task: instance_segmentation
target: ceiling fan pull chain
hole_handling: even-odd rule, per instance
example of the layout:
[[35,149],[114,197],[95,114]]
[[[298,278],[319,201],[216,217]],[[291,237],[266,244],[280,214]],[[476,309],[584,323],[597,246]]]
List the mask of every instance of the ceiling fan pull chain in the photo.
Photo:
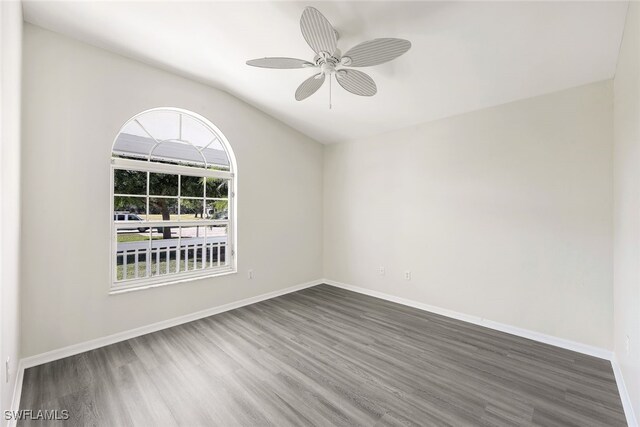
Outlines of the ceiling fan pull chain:
[[329,109],[332,109],[332,99],[331,82],[331,78],[332,76],[330,74],[329,81]]

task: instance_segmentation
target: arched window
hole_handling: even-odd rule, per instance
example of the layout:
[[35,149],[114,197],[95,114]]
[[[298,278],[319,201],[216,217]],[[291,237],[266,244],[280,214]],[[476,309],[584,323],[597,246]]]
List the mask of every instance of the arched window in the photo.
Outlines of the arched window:
[[235,228],[235,199],[236,171],[234,155],[226,139],[214,125],[204,118],[192,112],[173,108],[158,108],[143,112],[130,119],[121,129],[114,142],[112,150],[112,235],[112,292],[116,292],[218,275],[236,271]]

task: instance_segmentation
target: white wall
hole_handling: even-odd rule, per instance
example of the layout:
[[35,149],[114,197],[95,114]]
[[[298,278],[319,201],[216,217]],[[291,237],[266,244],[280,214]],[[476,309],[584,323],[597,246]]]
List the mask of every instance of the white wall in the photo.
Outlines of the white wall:
[[[10,408],[16,378],[19,349],[20,330],[19,325],[19,249],[20,201],[20,92],[22,37],[22,11],[21,4],[16,2],[0,2],[0,43],[1,47],[0,62],[0,222],[0,330],[1,334],[0,345],[1,365],[0,384],[0,404],[2,411]],[[5,361],[10,358],[9,378],[5,378]]]
[[[612,349],[612,83],[607,81],[433,122],[360,141],[329,146],[325,150],[324,181],[324,272],[326,278],[590,345]],[[412,281],[403,280],[403,271],[412,270]],[[386,267],[386,276],[378,275],[378,266]]]
[[[626,388],[631,399],[636,417],[640,416],[640,3],[630,2],[614,83],[614,351],[621,368]],[[628,335],[630,344],[628,353],[626,347],[626,339]]]
[[[223,92],[27,24],[24,33],[23,161],[22,340],[22,353],[25,357],[320,278],[322,273],[322,146],[252,107]],[[157,106],[174,106],[194,111],[211,120],[225,134],[236,154],[238,166],[238,274],[109,296],[109,232],[112,215],[109,211],[109,160],[113,139],[125,121],[138,112]],[[256,273],[253,281],[246,278],[250,267]]]

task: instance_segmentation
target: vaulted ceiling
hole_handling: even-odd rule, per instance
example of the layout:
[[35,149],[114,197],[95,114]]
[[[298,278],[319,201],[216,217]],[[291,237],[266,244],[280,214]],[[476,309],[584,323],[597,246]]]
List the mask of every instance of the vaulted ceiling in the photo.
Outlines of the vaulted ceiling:
[[[34,24],[186,76],[225,90],[319,141],[325,143],[363,138],[420,123],[613,77],[628,4],[624,2],[402,2],[394,1],[365,2],[153,2],[26,2],[23,7],[26,20]],[[294,92],[300,83],[315,72],[309,69],[275,70],[248,67],[245,60],[267,56],[285,56],[310,60],[315,56],[300,34],[299,20],[304,6],[317,7],[341,34],[337,45],[344,51],[360,42],[377,37],[396,37],[411,40],[412,46],[408,53],[392,62],[364,69],[377,82],[378,92],[374,97],[358,97],[333,84],[333,109],[328,108],[329,88],[327,84],[311,97],[301,102],[294,100]]]

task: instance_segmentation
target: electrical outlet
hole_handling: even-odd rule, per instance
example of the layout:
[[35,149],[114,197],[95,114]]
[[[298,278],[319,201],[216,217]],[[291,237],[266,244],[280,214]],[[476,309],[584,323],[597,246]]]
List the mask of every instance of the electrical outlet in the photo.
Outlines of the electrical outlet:
[[380,276],[384,276],[385,274],[385,268],[386,267],[383,266],[379,267],[378,271]]
[[627,335],[626,334],[625,341],[625,350],[627,355],[629,354],[630,350],[630,337]]
[[254,273],[252,269],[251,269],[249,270],[248,271],[248,279],[253,279],[254,277]]
[[7,383],[9,382],[10,372],[10,357],[7,357],[5,364],[5,382]]
[[411,271],[407,270],[404,274],[405,280],[409,281],[410,279],[411,281]]

